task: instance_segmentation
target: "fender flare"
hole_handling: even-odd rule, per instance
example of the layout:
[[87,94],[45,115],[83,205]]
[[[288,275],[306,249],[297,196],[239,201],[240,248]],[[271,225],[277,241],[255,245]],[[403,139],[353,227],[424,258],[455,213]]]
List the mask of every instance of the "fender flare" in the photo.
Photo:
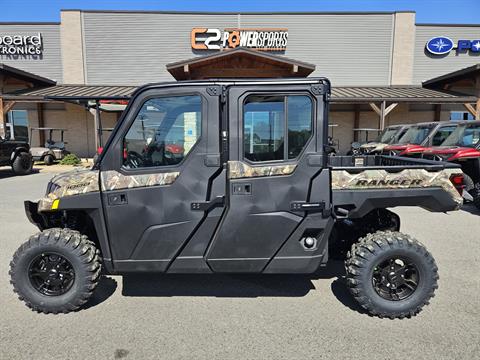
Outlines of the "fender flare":
[[14,148],[16,149],[12,152],[10,161],[13,163],[13,162],[19,154],[24,152],[30,154],[29,148],[24,146],[20,146],[16,148]]

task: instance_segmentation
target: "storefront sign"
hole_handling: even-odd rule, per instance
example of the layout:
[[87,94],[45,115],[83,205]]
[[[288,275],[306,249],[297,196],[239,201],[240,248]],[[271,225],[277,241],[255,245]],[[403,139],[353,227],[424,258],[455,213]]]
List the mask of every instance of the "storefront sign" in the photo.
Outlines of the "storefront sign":
[[436,55],[442,55],[447,54],[454,49],[456,49],[457,53],[462,52],[469,52],[476,53],[480,52],[480,40],[458,40],[456,45],[450,38],[443,36],[431,38],[426,44],[426,48],[429,53]]
[[235,48],[240,47],[249,48],[266,51],[282,51],[286,49],[288,38],[288,29],[271,28],[261,29],[226,29],[222,30],[213,28],[193,28],[191,32],[191,43],[192,49],[199,50],[220,50],[226,48]]
[[0,55],[41,55],[43,51],[43,42],[41,33],[33,35],[20,35],[0,34]]

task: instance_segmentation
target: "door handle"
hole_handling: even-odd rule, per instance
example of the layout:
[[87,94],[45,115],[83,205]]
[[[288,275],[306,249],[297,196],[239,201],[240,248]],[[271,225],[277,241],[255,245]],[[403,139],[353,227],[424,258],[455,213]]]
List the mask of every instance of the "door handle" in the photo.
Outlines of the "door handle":
[[128,202],[127,195],[124,193],[118,193],[114,194],[108,194],[107,199],[108,197],[108,205],[113,206],[117,205],[121,205],[128,204]]

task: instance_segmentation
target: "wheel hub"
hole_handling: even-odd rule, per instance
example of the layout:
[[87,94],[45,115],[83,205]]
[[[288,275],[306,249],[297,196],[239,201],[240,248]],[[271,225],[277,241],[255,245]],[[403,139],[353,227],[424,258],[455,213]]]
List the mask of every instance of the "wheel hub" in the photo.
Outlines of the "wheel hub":
[[66,293],[73,285],[75,278],[74,270],[71,264],[67,259],[60,255],[51,253],[42,253],[31,262],[29,268],[29,278],[32,285],[36,290],[45,295],[52,296],[58,296]]
[[419,276],[418,269],[412,261],[406,258],[397,257],[393,257],[384,261],[375,267],[373,272],[372,281],[375,290],[382,298],[393,301],[403,300],[410,296],[415,291],[418,286]]

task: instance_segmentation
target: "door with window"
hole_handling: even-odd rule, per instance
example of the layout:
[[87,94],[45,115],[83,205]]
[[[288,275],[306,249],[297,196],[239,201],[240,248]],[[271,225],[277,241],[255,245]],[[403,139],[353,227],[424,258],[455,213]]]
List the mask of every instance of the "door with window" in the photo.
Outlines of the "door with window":
[[143,92],[135,98],[105,154],[100,175],[103,200],[114,263],[117,269],[125,271],[133,270],[166,271],[173,261],[205,220],[204,211],[196,211],[192,204],[209,202],[211,196],[220,196],[212,188],[220,174],[219,135],[219,95],[210,95],[203,86],[191,86],[187,91],[185,87],[155,88]]
[[[323,96],[312,94],[309,87],[304,86],[292,87],[292,91],[287,93],[280,88],[271,86],[264,90],[260,87],[258,92],[236,87],[229,90],[229,151],[226,210],[218,230],[207,253],[207,262],[214,271],[239,272],[268,272],[268,267],[275,256],[279,255],[286,246],[290,246],[288,241],[301,226],[307,214],[303,211],[296,211],[292,206],[301,203],[307,203],[314,197],[310,194],[311,182],[323,172],[323,138],[326,134],[323,120],[324,110]],[[290,254],[307,257],[299,241],[302,235],[293,241]],[[324,202],[329,203],[328,181],[326,187],[315,197],[321,197]],[[324,227],[323,219],[314,226]]]

